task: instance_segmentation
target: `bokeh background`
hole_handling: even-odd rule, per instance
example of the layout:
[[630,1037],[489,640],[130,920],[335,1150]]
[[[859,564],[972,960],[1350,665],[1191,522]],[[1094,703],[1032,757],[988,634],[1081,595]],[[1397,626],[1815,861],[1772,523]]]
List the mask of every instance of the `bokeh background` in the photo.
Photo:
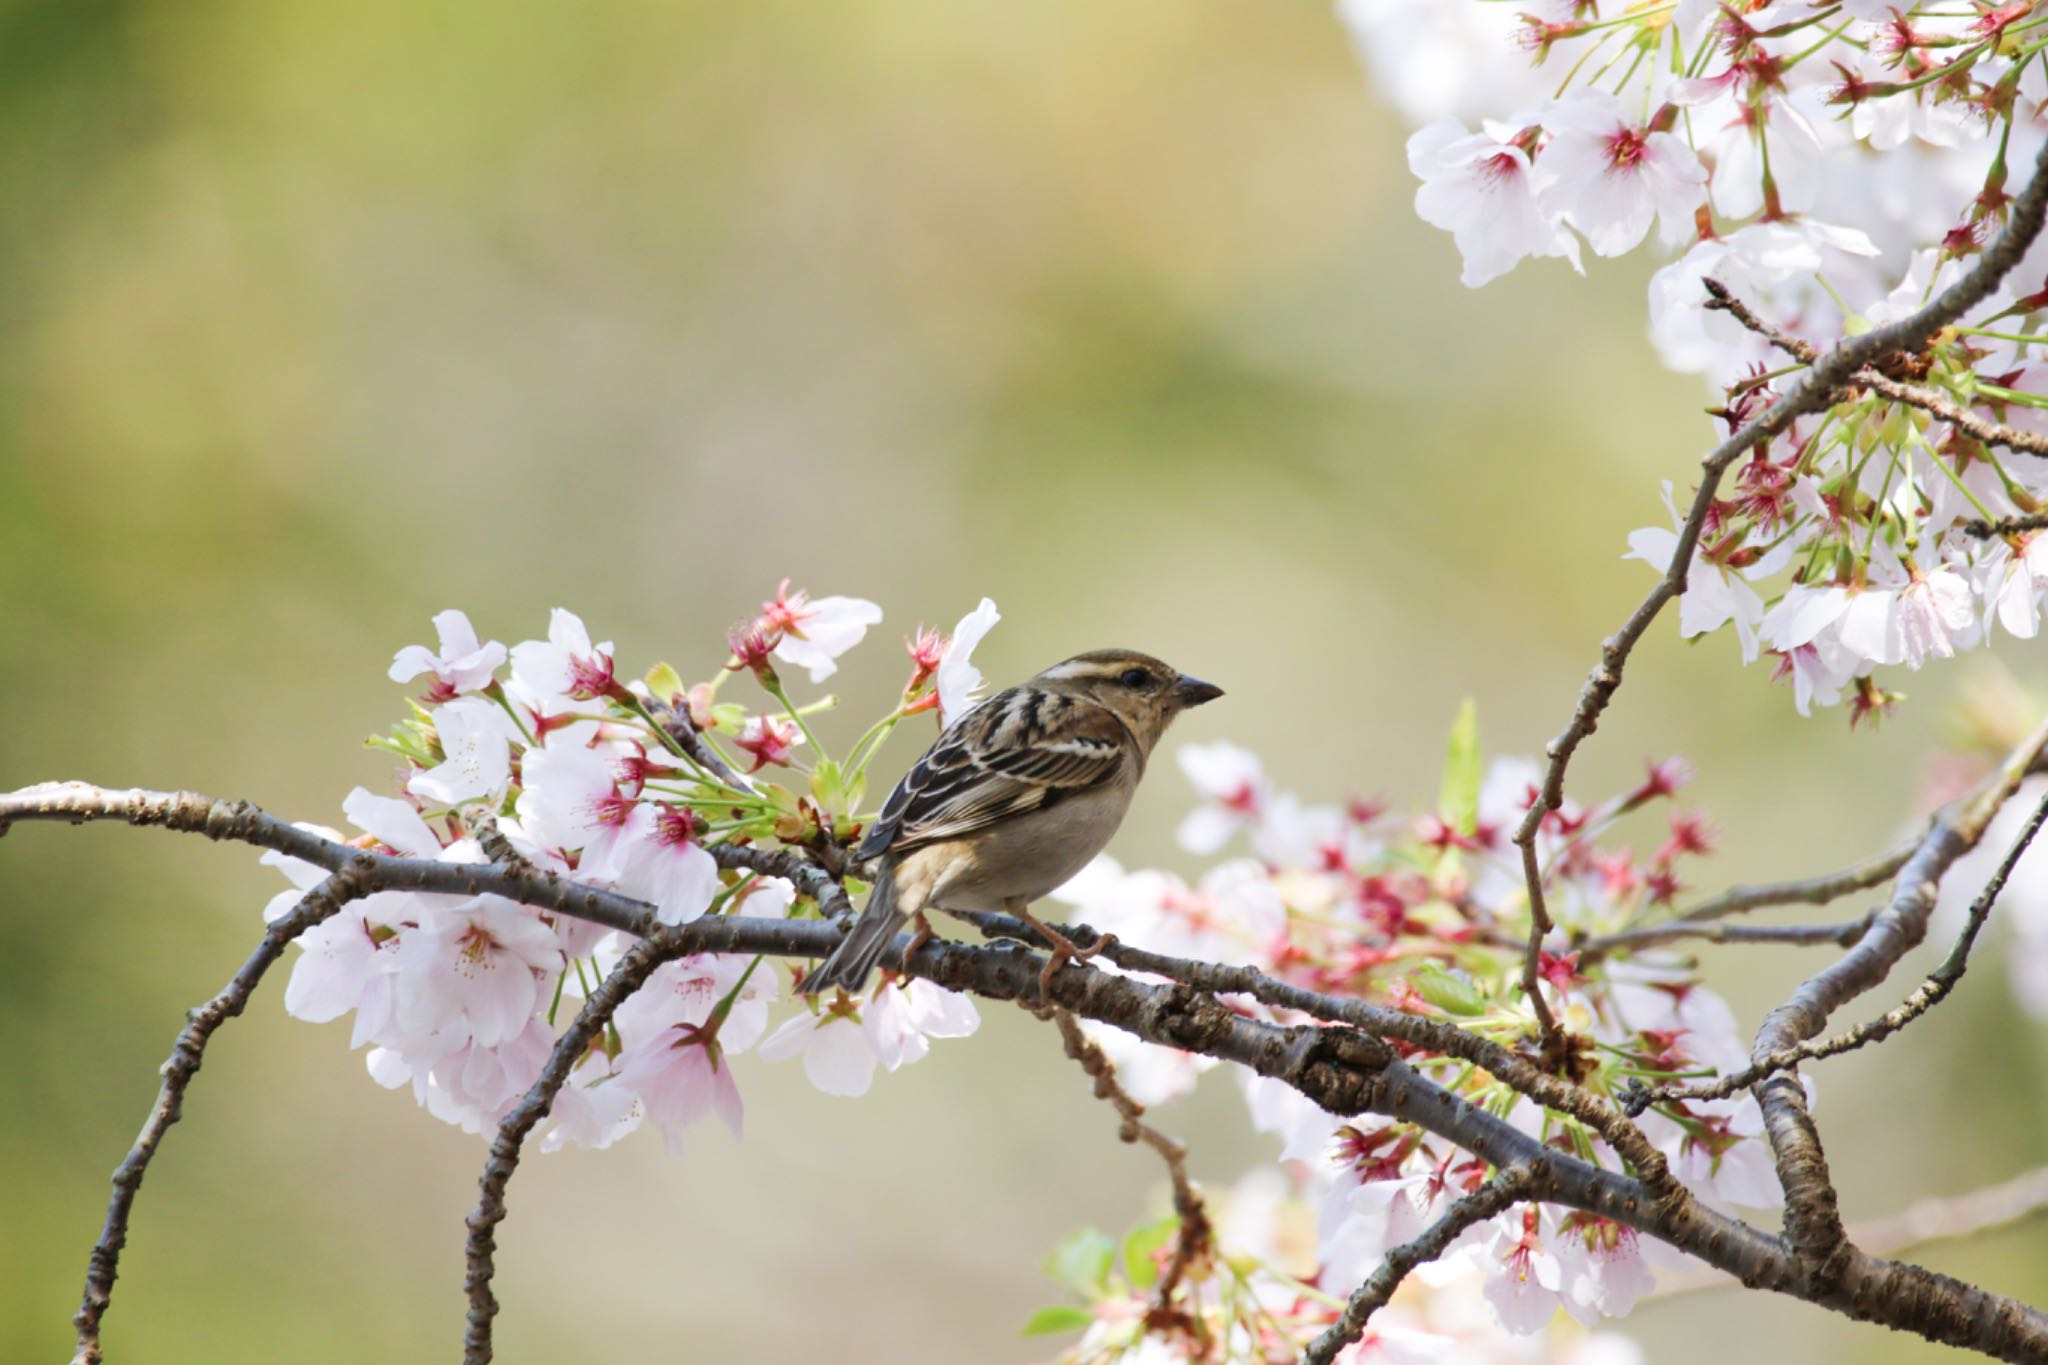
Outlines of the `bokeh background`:
[[[549,606],[574,606],[631,661],[709,670],[723,632],[783,578],[884,602],[890,618],[835,679],[847,739],[900,683],[898,636],[994,596],[1006,617],[978,658],[998,681],[1106,642],[1153,649],[1230,688],[1176,737],[1249,742],[1304,793],[1428,802],[1457,699],[1475,696],[1489,748],[1533,752],[1564,717],[1597,645],[1650,582],[1620,551],[1711,435],[1695,384],[1662,372],[1644,347],[1640,261],[1577,280],[1554,261],[1467,293],[1449,240],[1414,220],[1401,143],[1325,4],[873,1],[488,5],[469,0],[15,0],[0,7],[0,788],[55,777],[198,789],[329,822],[349,787],[390,777],[360,739],[399,713],[385,661],[452,604],[507,641],[543,633]],[[983,1032],[843,1103],[813,1094],[795,1067],[744,1062],[748,1140],[706,1128],[677,1160],[647,1131],[612,1153],[551,1155],[521,1171],[500,1264],[507,1360],[1008,1362],[1050,1353],[1014,1330],[1056,1292],[1034,1267],[1074,1227],[1127,1228],[1156,1207],[1160,1184],[1041,1026],[991,1009]],[[108,1331],[115,1358],[150,1362],[444,1360],[460,1336],[460,1237],[483,1147],[370,1083],[343,1030],[287,1021],[275,982],[219,1041],[142,1200]],[[212,993],[252,943],[276,878],[247,851],[138,831],[26,827],[0,842],[0,1358],[58,1361],[110,1171],[142,1117],[181,1010]],[[1928,677],[1885,729],[1851,735],[1838,714],[1804,723],[1724,637],[1687,648],[1662,624],[1577,770],[1582,793],[1631,779],[1648,754],[1689,753],[1723,835],[1717,880],[1808,874],[1885,846],[1910,810],[1962,669]],[[1927,1026],[1824,1070],[1822,1114],[1852,1217],[2007,1175],[2043,1153],[2043,1041],[1987,971]],[[1660,1362],[1719,1358],[1733,1319],[1775,1359],[1921,1360],[1941,1353],[1786,1302],[1714,1292],[1647,1304],[1623,1325]],[[1223,1184],[1268,1152],[1221,1075],[1161,1123],[1193,1141],[1197,1174]],[[2048,1300],[2048,1236],[2024,1228],[1926,1253],[1938,1267]],[[1169,763],[1146,791],[1116,851],[1192,871],[1169,837],[1185,799]],[[1721,959],[1724,990],[1751,1020],[1799,971],[1788,949]]]

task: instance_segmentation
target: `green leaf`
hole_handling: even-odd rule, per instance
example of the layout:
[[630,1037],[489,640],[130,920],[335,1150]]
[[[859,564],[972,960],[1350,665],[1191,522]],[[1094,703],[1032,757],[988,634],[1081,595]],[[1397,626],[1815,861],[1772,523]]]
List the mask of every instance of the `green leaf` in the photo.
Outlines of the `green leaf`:
[[651,693],[658,699],[672,706],[677,705],[688,690],[678,672],[668,663],[657,663],[645,676],[645,681]]
[[1426,962],[1408,976],[1408,983],[1428,1002],[1449,1014],[1468,1017],[1485,1013],[1487,1000],[1470,982],[1447,971],[1436,963]]
[[1468,697],[1462,703],[1449,736],[1440,794],[1440,817],[1446,825],[1462,835],[1472,835],[1476,829],[1482,770],[1478,739],[1475,702]]
[[829,814],[847,811],[851,807],[846,799],[845,775],[839,764],[832,760],[822,760],[813,770],[810,781],[810,791],[821,810]]
[[1030,1337],[1056,1334],[1087,1329],[1094,1321],[1093,1314],[1082,1308],[1070,1306],[1053,1306],[1039,1309],[1033,1313],[1021,1330],[1020,1336]]
[[1094,1228],[1086,1228],[1072,1235],[1055,1248],[1043,1268],[1055,1281],[1085,1297],[1099,1297],[1106,1291],[1108,1275],[1115,1256],[1116,1244],[1110,1237]]
[[1124,1262],[1127,1275],[1133,1287],[1139,1291],[1149,1291],[1157,1282],[1161,1272],[1154,1255],[1165,1246],[1179,1226],[1179,1217],[1171,1215],[1161,1220],[1136,1230],[1127,1236],[1124,1245]]

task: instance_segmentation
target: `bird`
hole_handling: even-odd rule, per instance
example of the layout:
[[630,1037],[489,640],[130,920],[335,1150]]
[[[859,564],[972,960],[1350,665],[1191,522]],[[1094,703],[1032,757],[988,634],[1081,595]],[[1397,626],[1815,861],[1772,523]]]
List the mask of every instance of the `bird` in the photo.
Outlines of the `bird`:
[[1082,955],[1029,914],[1028,904],[1067,881],[1105,847],[1121,823],[1155,746],[1176,715],[1224,695],[1221,688],[1181,672],[1149,655],[1121,648],[1078,654],[984,700],[955,719],[895,787],[852,855],[856,864],[880,858],[875,884],[861,915],[828,957],[801,981],[800,990],[813,996],[835,985],[857,994],[907,919],[918,919],[920,938],[930,935],[924,911],[1007,911],[1033,925],[1057,951]]

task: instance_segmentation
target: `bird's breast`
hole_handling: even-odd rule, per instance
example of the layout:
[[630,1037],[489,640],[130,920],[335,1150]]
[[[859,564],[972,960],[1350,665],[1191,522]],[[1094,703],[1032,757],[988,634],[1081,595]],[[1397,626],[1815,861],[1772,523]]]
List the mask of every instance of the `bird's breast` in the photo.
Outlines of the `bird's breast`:
[[1128,807],[1133,789],[1121,783],[1067,797],[1047,807],[1012,819],[974,838],[973,866],[947,879],[945,900],[967,908],[999,909],[1003,901],[1018,897],[1037,899],[1064,883],[1103,850],[1118,827]]

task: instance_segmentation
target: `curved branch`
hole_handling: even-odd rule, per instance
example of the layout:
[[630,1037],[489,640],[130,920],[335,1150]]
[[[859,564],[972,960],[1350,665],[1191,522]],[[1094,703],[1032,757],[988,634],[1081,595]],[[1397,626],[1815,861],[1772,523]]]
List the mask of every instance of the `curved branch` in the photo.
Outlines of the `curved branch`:
[[308,892],[293,910],[270,924],[255,950],[222,990],[205,1004],[191,1010],[160,1073],[163,1078],[157,1099],[132,1146],[113,1174],[111,1196],[103,1228],[91,1252],[82,1301],[73,1318],[77,1344],[74,1365],[98,1365],[101,1360],[100,1324],[109,1306],[133,1206],[144,1177],[168,1129],[181,1118],[183,1100],[213,1033],[228,1019],[240,1015],[265,974],[294,938],[338,912],[346,903],[366,893],[372,855],[359,853]]
[[464,1365],[486,1365],[493,1357],[492,1325],[499,1306],[490,1286],[494,1276],[495,1228],[507,1215],[505,1191],[519,1161],[525,1138],[549,1111],[562,1086],[621,1004],[641,986],[657,967],[685,951],[680,935],[667,931],[642,940],[627,952],[588,999],[554,1046],[541,1073],[520,1102],[500,1124],[479,1182],[479,1201],[467,1220],[465,1289],[469,1304],[465,1325]]
[[1057,1026],[1068,1056],[1079,1063],[1093,1081],[1095,1097],[1107,1100],[1120,1116],[1118,1136],[1124,1143],[1145,1143],[1158,1153],[1168,1170],[1175,1212],[1179,1219],[1172,1254],[1154,1289],[1148,1323],[1157,1326],[1172,1324],[1187,1328],[1193,1323],[1173,1302],[1173,1295],[1190,1267],[1207,1259],[1213,1248],[1213,1227],[1205,1203],[1186,1171],[1187,1146],[1141,1121],[1145,1109],[1118,1084],[1114,1065],[1103,1051],[1085,1036],[1071,1011],[1053,1009],[1045,1012]]
[[1540,1178],[1540,1169],[1514,1168],[1502,1172],[1453,1204],[1442,1217],[1414,1238],[1390,1249],[1383,1261],[1351,1297],[1339,1319],[1308,1346],[1301,1365],[1329,1365],[1343,1348],[1359,1339],[1373,1314],[1386,1305],[1407,1275],[1420,1265],[1439,1258],[1468,1228],[1490,1219],[1520,1201]]
[[1589,675],[1567,726],[1545,747],[1548,763],[1537,795],[1512,836],[1521,853],[1532,922],[1522,972],[1522,987],[1537,1015],[1547,1057],[1554,1059],[1558,1049],[1557,1025],[1540,990],[1541,942],[1552,929],[1535,842],[1544,818],[1563,804],[1566,774],[1577,748],[1593,731],[1618,688],[1630,653],[1665,605],[1683,591],[1697,544],[1724,471],[1742,454],[1775,438],[1800,418],[1828,407],[1861,370],[1898,352],[1918,353],[1933,334],[1990,296],[2039,235],[2048,211],[2048,145],[2043,146],[2026,189],[2014,202],[2005,230],[1979,257],[1971,269],[1928,304],[1906,317],[1841,341],[1820,355],[1792,388],[1701,459],[1701,479],[1665,573],[1615,633],[1603,642],[1600,659]]

